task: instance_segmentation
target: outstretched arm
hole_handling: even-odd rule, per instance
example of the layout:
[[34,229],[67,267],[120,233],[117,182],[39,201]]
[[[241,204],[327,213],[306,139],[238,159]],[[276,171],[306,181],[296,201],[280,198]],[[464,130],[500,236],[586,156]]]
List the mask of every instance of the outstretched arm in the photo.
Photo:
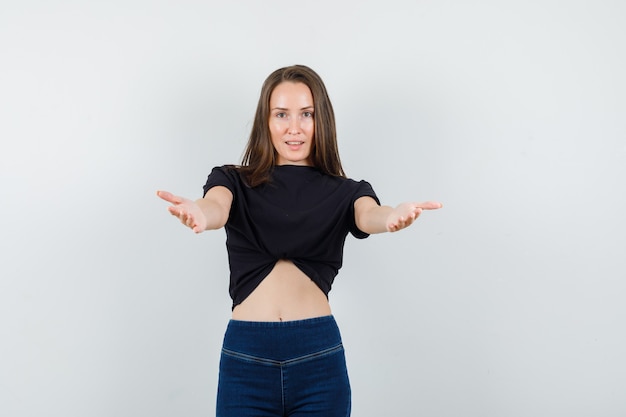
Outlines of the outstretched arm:
[[424,202],[420,203],[412,202],[403,203],[394,208],[387,206],[379,206],[373,198],[365,196],[356,200],[354,204],[356,225],[362,231],[369,234],[388,232],[396,232],[409,226],[419,217],[423,210],[432,210],[441,208],[443,205],[438,202]]
[[166,191],[157,191],[157,196],[173,204],[167,208],[171,214],[176,217],[186,226],[190,228],[196,233],[200,233],[206,230],[211,230],[218,229],[224,226],[228,219],[233,197],[231,191],[222,186],[217,186],[210,189],[203,198],[194,201],[178,196]]

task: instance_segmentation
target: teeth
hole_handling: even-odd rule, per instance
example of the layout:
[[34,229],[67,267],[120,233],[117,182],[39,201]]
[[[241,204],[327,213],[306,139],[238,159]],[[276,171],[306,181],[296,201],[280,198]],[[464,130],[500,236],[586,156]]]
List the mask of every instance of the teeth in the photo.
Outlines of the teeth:
[[293,142],[293,141],[291,142],[287,141],[289,142],[285,142],[289,145],[300,145],[304,143],[305,142]]

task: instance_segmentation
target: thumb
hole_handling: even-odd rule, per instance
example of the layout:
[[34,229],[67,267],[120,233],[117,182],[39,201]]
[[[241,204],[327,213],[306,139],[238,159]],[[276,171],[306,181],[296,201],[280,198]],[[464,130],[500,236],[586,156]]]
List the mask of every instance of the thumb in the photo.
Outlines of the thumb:
[[179,204],[182,202],[182,198],[174,195],[172,193],[165,191],[157,191],[157,196],[164,200],[174,204]]
[[443,207],[443,203],[438,202],[426,201],[428,202],[424,202],[417,204],[417,208],[418,207],[425,210],[430,210],[439,209]]

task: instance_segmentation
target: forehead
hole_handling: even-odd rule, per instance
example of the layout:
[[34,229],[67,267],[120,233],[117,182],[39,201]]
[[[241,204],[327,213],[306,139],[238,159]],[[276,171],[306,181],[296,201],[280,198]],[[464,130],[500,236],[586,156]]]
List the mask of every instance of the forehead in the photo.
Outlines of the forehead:
[[310,88],[305,84],[301,82],[284,81],[276,86],[273,90],[270,97],[270,106],[296,105],[300,108],[313,105],[313,97]]

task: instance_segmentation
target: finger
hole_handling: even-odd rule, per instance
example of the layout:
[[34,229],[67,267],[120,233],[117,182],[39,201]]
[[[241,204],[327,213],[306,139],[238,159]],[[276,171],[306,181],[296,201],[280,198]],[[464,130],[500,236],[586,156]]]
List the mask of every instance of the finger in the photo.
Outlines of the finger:
[[181,216],[181,209],[175,206],[170,206],[167,208],[170,213],[171,214],[176,217],[180,218]]
[[426,210],[432,210],[439,209],[443,207],[443,204],[439,202],[434,202],[428,201],[426,202],[418,203],[415,205],[419,208]]
[[172,193],[165,191],[157,191],[157,196],[163,199],[164,200],[174,204],[179,204],[182,202],[182,198],[174,195]]
[[182,224],[187,225],[188,219],[188,213],[183,209],[179,206],[171,206],[167,208],[169,209],[168,210],[172,215],[176,217],[180,220]]
[[193,228],[195,225],[195,220],[193,215],[189,213],[186,214],[185,225],[187,226],[193,229]]
[[414,220],[418,218],[421,214],[423,210],[423,208],[419,207],[415,206],[417,207],[414,207],[412,212],[411,214],[411,218]]
[[414,220],[413,216],[410,216],[402,221],[400,225],[400,228],[404,229],[412,224]]
[[184,210],[182,210],[181,213],[181,221],[184,225],[188,227],[192,227],[192,225],[194,222],[194,218],[192,214]]
[[406,227],[406,220],[404,217],[400,217],[396,222],[392,223],[392,231],[398,231]]

